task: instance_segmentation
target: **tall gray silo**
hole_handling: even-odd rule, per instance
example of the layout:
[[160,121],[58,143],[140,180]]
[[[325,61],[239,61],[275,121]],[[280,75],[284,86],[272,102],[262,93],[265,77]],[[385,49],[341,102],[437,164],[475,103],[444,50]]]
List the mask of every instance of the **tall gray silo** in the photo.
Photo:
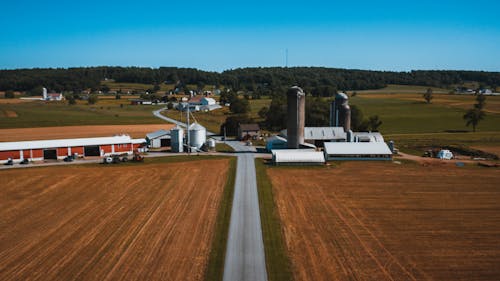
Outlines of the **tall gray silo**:
[[344,93],[337,93],[334,100],[331,104],[330,109],[330,126],[335,127],[343,127],[345,132],[349,132],[351,128],[351,113],[350,108],[348,104],[348,96]]
[[171,129],[171,148],[172,152],[183,152],[183,147],[184,131],[180,126],[176,125],[175,127]]
[[297,86],[294,86],[289,89],[287,93],[287,142],[288,148],[295,149],[299,148],[300,144],[304,144],[304,137],[305,115],[305,94],[301,88]]

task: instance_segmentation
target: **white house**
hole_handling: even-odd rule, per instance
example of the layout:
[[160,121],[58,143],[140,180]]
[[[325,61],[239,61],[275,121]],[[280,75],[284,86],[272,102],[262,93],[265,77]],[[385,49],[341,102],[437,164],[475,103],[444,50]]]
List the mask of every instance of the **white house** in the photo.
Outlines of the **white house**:
[[206,97],[203,97],[200,102],[202,106],[203,105],[215,105],[216,103],[215,99]]

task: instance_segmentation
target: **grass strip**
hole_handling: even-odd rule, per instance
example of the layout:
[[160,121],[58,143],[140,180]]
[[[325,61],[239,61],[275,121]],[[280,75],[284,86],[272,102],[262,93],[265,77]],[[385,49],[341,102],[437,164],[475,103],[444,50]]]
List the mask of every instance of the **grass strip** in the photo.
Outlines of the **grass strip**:
[[205,280],[223,280],[224,265],[226,249],[228,236],[230,219],[234,190],[237,161],[237,157],[231,157],[227,178],[217,216],[214,234],[211,246],[211,249],[205,274]]
[[266,172],[267,169],[263,159],[255,159],[255,163],[259,201],[261,222],[263,235],[267,274],[269,281],[287,280],[293,280],[293,278],[289,256],[287,255],[285,243],[278,212],[273,196],[272,184]]

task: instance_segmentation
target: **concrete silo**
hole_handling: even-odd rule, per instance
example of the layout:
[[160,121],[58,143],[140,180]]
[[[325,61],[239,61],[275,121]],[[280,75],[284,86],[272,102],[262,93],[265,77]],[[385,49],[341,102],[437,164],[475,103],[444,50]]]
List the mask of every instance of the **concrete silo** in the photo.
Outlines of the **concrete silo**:
[[295,149],[299,148],[300,144],[304,144],[304,137],[305,115],[305,94],[300,87],[294,86],[288,90],[287,95],[287,140],[288,148]]
[[351,129],[351,113],[350,108],[348,104],[348,96],[344,93],[337,93],[334,100],[331,104],[330,111],[330,126],[335,127],[343,127],[345,132],[349,132]]
[[171,129],[171,148],[172,152],[183,152],[183,147],[184,131],[180,126],[176,125],[175,127]]

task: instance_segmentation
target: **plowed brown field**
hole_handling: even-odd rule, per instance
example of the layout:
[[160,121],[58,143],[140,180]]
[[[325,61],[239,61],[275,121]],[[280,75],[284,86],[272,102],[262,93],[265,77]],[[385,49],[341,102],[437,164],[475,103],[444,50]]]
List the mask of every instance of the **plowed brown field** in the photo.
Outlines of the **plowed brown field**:
[[287,246],[296,280],[500,280],[500,170],[474,167],[433,166],[425,167],[415,164],[398,165],[389,163],[349,162],[336,168],[324,169],[289,169],[273,168],[267,170],[273,185],[274,197],[278,207]]
[[124,166],[73,166],[7,170],[1,171],[0,204],[0,280],[198,280],[203,279],[209,253],[215,221],[228,170],[229,160],[220,159],[166,164],[151,164]]
[[161,129],[169,130],[175,125],[163,123],[164,124],[151,124],[129,125],[97,125],[75,126],[48,127],[28,128],[0,129],[0,141],[12,141],[35,140],[74,138],[103,137],[126,133],[135,138],[145,138],[145,134]]

